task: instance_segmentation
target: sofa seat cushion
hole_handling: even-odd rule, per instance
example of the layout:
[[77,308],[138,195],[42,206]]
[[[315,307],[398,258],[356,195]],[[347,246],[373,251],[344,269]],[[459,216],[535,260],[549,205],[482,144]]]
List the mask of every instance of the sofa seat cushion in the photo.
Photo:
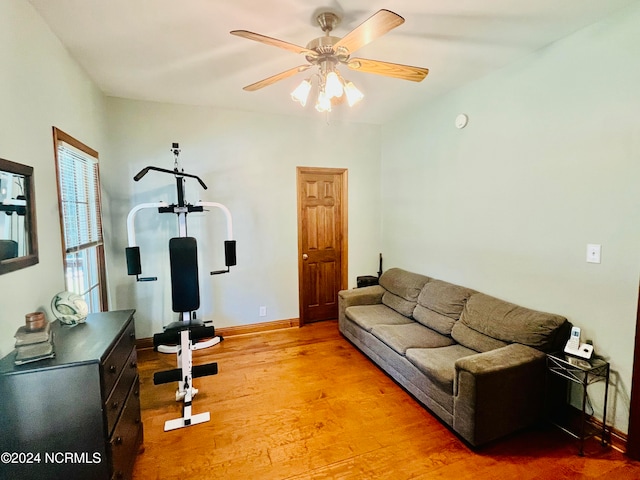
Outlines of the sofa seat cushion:
[[384,272],[379,279],[379,283],[385,290],[382,299],[382,303],[395,310],[399,313],[407,317],[411,317],[417,302],[418,297],[423,287],[430,279],[429,277],[397,268],[393,268]]
[[[559,336],[562,336],[568,322],[564,317],[557,315],[529,309],[480,293],[474,293],[465,304],[459,323],[480,334],[508,343],[520,343],[547,352],[557,347]],[[452,335],[459,343],[466,344],[453,329]]]
[[478,353],[459,344],[454,345],[437,348],[413,348],[407,349],[405,356],[410,362],[443,390],[453,395],[453,386],[455,375],[455,364],[458,359]]
[[444,335],[450,335],[454,324],[459,319],[467,300],[474,291],[468,288],[449,283],[441,280],[433,279],[424,285],[417,300],[417,304],[412,315],[417,321],[430,328],[431,328]]
[[412,348],[431,348],[447,346],[455,343],[450,337],[444,336],[416,322],[399,325],[377,325],[372,328],[371,333],[399,354],[404,356],[407,349]]
[[414,321],[386,306],[382,304],[377,304],[373,305],[361,305],[348,307],[345,311],[345,316],[367,332],[371,332],[372,328],[377,325],[397,325],[410,323],[414,323]]

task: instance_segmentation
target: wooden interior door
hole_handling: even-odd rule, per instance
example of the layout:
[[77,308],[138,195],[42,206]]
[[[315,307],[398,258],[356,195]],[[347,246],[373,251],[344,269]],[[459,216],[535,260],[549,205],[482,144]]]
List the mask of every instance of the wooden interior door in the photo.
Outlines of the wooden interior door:
[[299,284],[300,314],[300,325],[310,322],[338,318],[338,291],[347,288],[347,169],[340,169],[297,167],[298,208]]

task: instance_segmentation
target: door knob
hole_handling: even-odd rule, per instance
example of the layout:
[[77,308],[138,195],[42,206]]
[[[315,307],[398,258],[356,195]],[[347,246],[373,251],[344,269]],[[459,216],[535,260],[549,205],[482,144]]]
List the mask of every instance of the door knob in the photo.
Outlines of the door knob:
[[306,253],[302,255],[303,260],[307,260],[308,259],[308,255]]

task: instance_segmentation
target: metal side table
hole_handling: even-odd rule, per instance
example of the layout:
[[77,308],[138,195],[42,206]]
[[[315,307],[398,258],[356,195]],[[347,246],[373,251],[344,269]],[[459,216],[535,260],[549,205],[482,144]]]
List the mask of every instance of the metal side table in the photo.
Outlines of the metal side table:
[[[564,431],[580,441],[579,455],[584,456],[584,440],[600,433],[602,446],[606,445],[607,432],[606,419],[610,366],[609,362],[597,357],[587,360],[576,357],[560,352],[547,354],[547,368],[549,372],[581,386],[581,411],[578,426],[574,429],[557,421],[552,422]],[[587,388],[590,384],[605,381],[602,430],[587,427],[587,416],[586,411],[587,395]]]

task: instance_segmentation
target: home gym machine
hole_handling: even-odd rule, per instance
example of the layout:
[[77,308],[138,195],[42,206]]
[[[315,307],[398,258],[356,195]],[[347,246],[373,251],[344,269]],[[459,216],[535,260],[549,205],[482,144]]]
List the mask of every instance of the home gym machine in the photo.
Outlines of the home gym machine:
[[193,385],[194,378],[218,374],[217,363],[193,366],[192,361],[192,351],[212,346],[220,342],[222,338],[215,335],[215,328],[207,322],[197,321],[195,312],[200,306],[200,302],[196,239],[187,235],[187,213],[206,211],[205,207],[219,208],[226,215],[227,239],[224,243],[225,261],[226,269],[209,272],[213,275],[228,273],[231,266],[236,265],[236,245],[232,232],[232,218],[228,209],[220,203],[198,201],[194,204],[185,203],[184,186],[187,178],[194,178],[205,191],[207,187],[199,177],[186,173],[177,165],[180,151],[178,143],[173,143],[171,151],[174,155],[174,170],[169,170],[151,166],[146,167],[134,176],[134,181],[140,181],[150,170],[175,176],[177,195],[177,204],[168,204],[164,202],[139,204],[130,210],[127,219],[128,246],[126,250],[126,256],[128,275],[136,275],[136,280],[142,282],[155,281],[158,277],[141,277],[140,249],[136,242],[134,227],[134,220],[137,213],[144,209],[157,209],[158,213],[171,213],[177,215],[179,236],[169,240],[170,270],[173,312],[179,313],[180,320],[167,325],[162,333],[154,334],[154,348],[161,353],[177,353],[177,368],[154,373],[154,385],[177,381],[176,401],[183,401],[183,417],[165,422],[164,430],[167,431],[209,421],[210,416],[209,412],[193,415],[191,411],[193,397],[199,392]]

